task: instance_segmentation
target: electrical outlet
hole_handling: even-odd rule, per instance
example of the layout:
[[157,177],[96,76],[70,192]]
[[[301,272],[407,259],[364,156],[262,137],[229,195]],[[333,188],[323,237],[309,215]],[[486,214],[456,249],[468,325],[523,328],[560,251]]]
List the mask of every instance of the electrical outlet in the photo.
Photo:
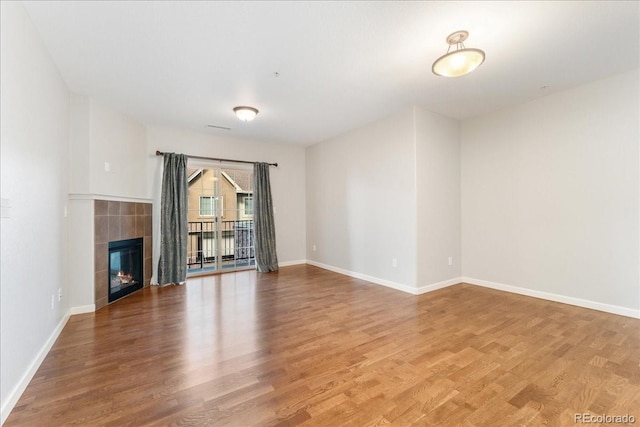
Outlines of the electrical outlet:
[[448,264],[449,266],[453,265],[453,257],[449,256],[451,257],[448,257]]
[[62,288],[59,288],[58,291],[58,301],[59,303],[62,299]]
[[110,172],[110,163],[108,162],[104,162],[104,168],[105,172]]
[[317,249],[315,243],[313,246],[313,251],[315,252]]
[[392,260],[392,265],[393,267],[397,267],[398,265],[397,260],[398,259],[394,258]]

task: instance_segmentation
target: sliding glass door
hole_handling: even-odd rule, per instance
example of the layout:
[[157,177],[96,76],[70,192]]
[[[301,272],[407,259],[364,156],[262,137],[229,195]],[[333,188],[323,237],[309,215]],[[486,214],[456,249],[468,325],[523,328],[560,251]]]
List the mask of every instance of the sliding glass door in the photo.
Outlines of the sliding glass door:
[[204,273],[245,268],[252,268],[255,264],[255,252],[253,242],[253,170],[206,166],[198,167],[190,164],[188,172],[189,189],[188,224],[189,231],[188,252],[188,274]]

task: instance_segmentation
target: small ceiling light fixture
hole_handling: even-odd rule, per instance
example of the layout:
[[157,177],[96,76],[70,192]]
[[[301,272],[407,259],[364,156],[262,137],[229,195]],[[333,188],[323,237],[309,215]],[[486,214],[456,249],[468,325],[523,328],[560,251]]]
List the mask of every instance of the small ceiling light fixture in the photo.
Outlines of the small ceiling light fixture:
[[[457,31],[449,35],[446,40],[449,45],[447,53],[436,60],[432,67],[433,73],[440,76],[449,77],[458,77],[469,73],[474,70],[484,62],[485,58],[485,54],[482,50],[473,48],[465,48],[464,42],[468,37],[469,33],[463,30]],[[450,50],[455,44],[456,50],[450,53]]]
[[232,109],[239,119],[246,122],[254,120],[257,115],[259,111],[255,108],[247,106],[238,106]]

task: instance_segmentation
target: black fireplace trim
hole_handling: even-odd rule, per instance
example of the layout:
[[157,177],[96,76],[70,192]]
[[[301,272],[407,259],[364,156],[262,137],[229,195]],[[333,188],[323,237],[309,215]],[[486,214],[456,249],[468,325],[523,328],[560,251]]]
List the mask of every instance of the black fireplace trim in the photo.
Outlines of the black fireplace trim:
[[[143,288],[144,274],[144,268],[143,237],[108,242],[108,257],[107,284],[108,302],[111,303],[131,293]],[[125,248],[138,248],[140,268],[140,277],[137,284],[126,287],[118,291],[112,293],[110,288],[111,274],[111,252],[114,250],[124,249]]]

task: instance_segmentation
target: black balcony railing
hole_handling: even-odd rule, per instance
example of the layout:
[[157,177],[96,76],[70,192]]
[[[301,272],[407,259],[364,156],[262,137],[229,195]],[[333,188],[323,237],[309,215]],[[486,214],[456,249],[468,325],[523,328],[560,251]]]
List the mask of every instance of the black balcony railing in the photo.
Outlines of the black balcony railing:
[[216,231],[216,221],[194,221],[188,223],[188,233],[189,237],[187,251],[188,269],[194,269],[217,265],[219,256],[223,265],[231,265],[235,264],[246,265],[252,265],[255,257],[253,230],[253,220],[233,220],[229,221],[220,221],[220,225]]

